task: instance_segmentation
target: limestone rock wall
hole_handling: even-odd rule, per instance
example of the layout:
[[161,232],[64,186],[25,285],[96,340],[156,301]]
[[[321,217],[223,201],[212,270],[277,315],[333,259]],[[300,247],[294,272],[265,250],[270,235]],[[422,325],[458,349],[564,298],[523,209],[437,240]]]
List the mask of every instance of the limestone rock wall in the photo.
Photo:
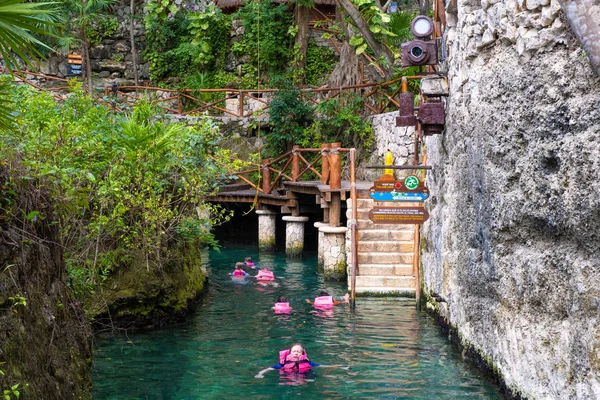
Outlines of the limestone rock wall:
[[471,346],[502,376],[509,388],[527,398],[546,399],[600,399],[600,182],[600,82],[568,26],[556,0],[482,1],[458,0],[456,7],[447,9],[448,23],[445,36],[450,94],[447,105],[447,123],[445,134],[425,139],[429,162],[435,168],[428,174],[427,183],[432,195],[426,203],[431,215],[422,232],[422,279],[425,293],[442,301],[429,303],[455,328],[464,344]]

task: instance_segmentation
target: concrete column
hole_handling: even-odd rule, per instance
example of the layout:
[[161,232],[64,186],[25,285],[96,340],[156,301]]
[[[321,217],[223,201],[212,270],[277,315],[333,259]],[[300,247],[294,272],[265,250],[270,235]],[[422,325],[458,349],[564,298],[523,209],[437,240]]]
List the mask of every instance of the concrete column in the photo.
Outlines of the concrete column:
[[256,214],[258,215],[258,238],[259,250],[264,251],[274,251],[276,243],[276,212],[269,210],[256,210]]
[[328,224],[324,222],[315,222],[313,227],[317,228],[318,232],[318,266],[320,271],[324,270],[323,269],[324,263],[324,233],[319,229],[324,226],[328,226]]
[[324,251],[323,255],[324,269],[324,275],[326,280],[343,280],[346,276],[347,269],[346,248],[345,242],[347,227],[342,227],[322,226],[318,230],[323,233],[323,247]]
[[301,257],[304,246],[304,225],[308,220],[310,218],[303,216],[285,216],[281,219],[286,222],[286,255],[289,257]]

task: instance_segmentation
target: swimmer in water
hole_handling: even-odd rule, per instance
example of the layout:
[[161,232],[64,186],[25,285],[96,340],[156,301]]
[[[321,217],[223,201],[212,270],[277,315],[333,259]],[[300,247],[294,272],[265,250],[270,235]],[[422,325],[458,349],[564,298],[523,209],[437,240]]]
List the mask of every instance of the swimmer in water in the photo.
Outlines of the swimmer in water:
[[330,368],[331,367],[340,367],[344,369],[351,369],[348,367],[342,367],[339,365],[330,365],[332,366],[321,365],[313,362],[308,359],[305,349],[301,344],[295,344],[289,349],[281,350],[279,354],[279,363],[277,364],[262,370],[254,378],[264,378],[265,373],[272,370],[280,370],[281,373],[286,374],[305,374],[310,371],[314,367]]
[[242,262],[237,262],[235,265],[235,270],[230,274],[234,277],[244,277],[248,275],[243,269],[244,265]]

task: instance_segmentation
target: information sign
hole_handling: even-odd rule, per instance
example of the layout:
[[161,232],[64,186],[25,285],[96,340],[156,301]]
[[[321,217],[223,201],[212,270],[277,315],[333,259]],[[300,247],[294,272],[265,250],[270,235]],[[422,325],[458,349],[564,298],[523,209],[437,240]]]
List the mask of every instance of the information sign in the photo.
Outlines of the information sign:
[[374,182],[374,186],[370,188],[370,197],[377,201],[421,202],[425,200],[429,197],[429,189],[420,181],[418,177],[414,175],[410,175],[400,182],[393,179],[387,179],[388,175],[383,175],[379,180]]
[[369,218],[373,223],[380,224],[421,224],[429,218],[429,214],[425,208],[421,207],[376,207],[369,211]]

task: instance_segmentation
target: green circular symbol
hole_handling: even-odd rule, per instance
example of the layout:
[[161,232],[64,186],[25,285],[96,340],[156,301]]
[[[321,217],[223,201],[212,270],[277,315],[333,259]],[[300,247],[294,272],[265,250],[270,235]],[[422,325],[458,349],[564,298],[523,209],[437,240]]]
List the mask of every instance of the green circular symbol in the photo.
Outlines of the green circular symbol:
[[418,178],[419,177],[417,177],[413,175],[410,175],[405,178],[404,183],[405,187],[409,190],[413,190],[417,188],[418,187],[420,182]]

